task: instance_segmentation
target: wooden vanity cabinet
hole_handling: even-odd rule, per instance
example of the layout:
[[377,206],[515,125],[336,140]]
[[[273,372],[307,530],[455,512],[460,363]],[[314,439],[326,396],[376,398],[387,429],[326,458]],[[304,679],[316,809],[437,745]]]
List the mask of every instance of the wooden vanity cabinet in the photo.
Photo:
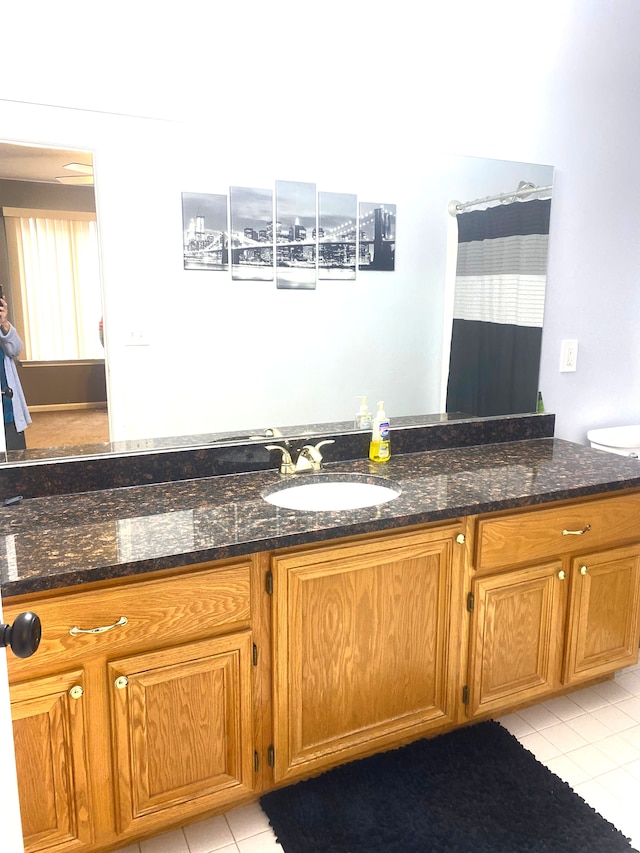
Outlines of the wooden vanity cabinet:
[[278,554],[272,557],[273,589],[272,630],[274,678],[274,779],[277,784],[413,738],[453,723],[458,706],[461,597],[464,547],[460,522],[413,532],[389,534],[355,542]]
[[26,661],[7,655],[19,785],[26,853],[102,853],[255,799],[265,789],[483,717],[503,714],[637,662],[640,633],[640,491],[369,535],[5,601],[4,618],[10,623],[25,609],[37,610],[44,629],[38,652]]
[[603,677],[637,661],[640,630],[640,494],[631,494],[479,519],[477,524],[476,553],[469,602],[471,613],[467,716],[472,717],[503,712],[581,683]]
[[254,752],[252,732],[251,681],[252,640],[249,630],[205,641],[119,659],[107,664],[108,681],[111,686],[112,729],[117,773],[117,795],[118,834],[161,831],[168,823],[180,823],[214,808],[230,806],[253,790]]
[[79,701],[85,685],[84,671],[80,669],[12,684],[11,702],[22,825],[26,851],[70,851],[87,849],[94,838],[88,764],[86,703]]
[[583,555],[572,560],[571,573],[571,598],[569,607],[564,670],[564,682],[570,685],[602,675],[606,675],[618,669],[635,664],[638,659],[640,611],[640,544],[629,547]]
[[549,563],[492,575],[474,578],[469,606],[472,610],[470,640],[468,694],[467,713],[469,717],[501,711],[515,704],[529,702],[543,698],[560,687],[561,683],[567,592],[567,584],[559,579],[561,563]]
[[202,814],[223,809],[251,796],[256,788],[254,777],[253,641],[251,627],[251,564],[249,560],[233,565],[219,565],[172,576],[31,599],[5,601],[4,618],[10,622],[24,609],[36,610],[44,626],[39,651],[27,661],[7,656],[20,798],[26,853],[102,850],[182,824]]

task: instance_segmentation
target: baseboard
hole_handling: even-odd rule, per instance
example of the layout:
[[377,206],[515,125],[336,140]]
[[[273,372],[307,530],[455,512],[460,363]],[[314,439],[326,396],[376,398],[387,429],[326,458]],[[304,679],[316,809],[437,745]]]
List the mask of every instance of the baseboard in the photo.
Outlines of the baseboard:
[[92,410],[103,409],[106,413],[107,409],[107,402],[80,402],[78,403],[72,403],[41,405],[35,405],[29,406],[29,411],[33,413],[63,411]]

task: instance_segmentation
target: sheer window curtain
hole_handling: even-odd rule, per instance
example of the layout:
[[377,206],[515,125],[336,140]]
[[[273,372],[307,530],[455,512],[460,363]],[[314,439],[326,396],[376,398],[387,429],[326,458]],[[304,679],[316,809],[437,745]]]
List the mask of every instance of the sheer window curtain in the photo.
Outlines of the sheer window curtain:
[[12,311],[16,327],[23,340],[25,347],[22,358],[27,361],[49,361],[105,358],[99,339],[98,327],[102,314],[97,230],[94,214],[57,211],[32,211],[4,208],[4,217],[12,284]]

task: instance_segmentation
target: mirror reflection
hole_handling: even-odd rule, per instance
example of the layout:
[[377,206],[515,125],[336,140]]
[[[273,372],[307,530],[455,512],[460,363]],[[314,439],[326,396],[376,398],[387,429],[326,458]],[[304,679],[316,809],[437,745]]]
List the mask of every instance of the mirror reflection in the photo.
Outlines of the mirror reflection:
[[[439,417],[438,413],[478,416],[507,412],[493,409],[485,391],[454,399],[449,367],[460,367],[463,386],[484,358],[483,375],[491,387],[528,387],[525,397],[509,404],[512,411],[534,411],[537,382],[546,264],[546,235],[537,231],[537,245],[517,248],[513,239],[531,235],[505,232],[489,254],[499,265],[491,270],[471,250],[461,266],[457,218],[449,209],[457,199],[465,215],[514,204],[521,208],[549,198],[528,190],[552,185],[552,166],[442,155],[415,165],[413,180],[384,178],[384,197],[398,206],[396,271],[359,273],[355,282],[329,282],[305,295],[279,292],[254,284],[233,287],[227,273],[177,270],[181,265],[179,224],[174,247],[162,240],[144,259],[121,248],[130,234],[111,219],[99,249],[110,279],[105,281],[105,308],[109,308],[110,289],[115,293],[103,350],[98,328],[102,317],[100,299],[86,310],[86,338],[92,349],[75,353],[37,355],[40,330],[48,331],[46,318],[30,329],[30,303],[12,297],[10,307],[15,325],[29,330],[29,353],[22,353],[20,371],[32,415],[58,414],[62,405],[84,403],[74,410],[79,432],[72,434],[70,426],[40,447],[27,437],[27,451],[19,458],[9,455],[11,464],[35,459],[205,444],[215,440],[246,441],[274,426],[284,431],[291,425],[339,424],[342,429],[353,428],[360,395],[366,395],[373,411],[381,398],[392,420]],[[0,185],[23,183],[31,195],[22,205],[51,211],[69,209],[71,205],[50,198],[32,203],[35,191],[85,190],[83,211],[95,220],[96,200],[91,185],[78,182],[92,177],[79,171],[66,177],[80,180],[61,184],[65,165],[93,166],[91,153],[31,145],[26,146],[63,155],[48,180],[16,176],[0,176]],[[170,294],[178,294],[181,321],[188,332],[191,351],[184,370],[169,379],[168,387],[181,393],[167,394],[167,342],[160,333],[163,304]],[[503,368],[517,359],[466,344],[482,323],[490,323],[489,343],[499,325],[513,325],[512,337],[521,338],[519,327],[536,330],[518,351],[528,379],[505,377]],[[53,383],[46,381],[36,388],[32,379],[53,363],[70,374],[71,365],[80,372],[86,399],[55,401],[46,396]],[[159,185],[153,173],[136,171],[139,199],[153,184],[156,221],[180,220],[180,197]],[[352,180],[317,177],[317,188],[356,192],[363,201],[378,194],[365,183],[365,166]],[[111,169],[106,195],[101,197],[100,214],[112,214],[114,196],[122,198],[127,165],[124,159]],[[471,278],[482,286],[492,306],[500,289],[512,295],[495,313],[467,304]],[[0,277],[14,290],[6,243],[0,250]],[[104,355],[110,363],[111,437],[108,432]],[[133,293],[136,283],[154,281],[151,301]],[[147,347],[127,346],[132,328],[144,331]],[[0,158],[5,167],[25,152],[11,151],[8,143]],[[83,271],[78,291],[101,289]],[[192,180],[179,188],[190,191],[210,189]],[[187,396],[195,405],[183,406],[182,383],[188,383]],[[493,196],[502,196],[492,203],[466,205]],[[130,304],[119,297],[122,292],[136,296]],[[100,162],[108,164],[108,152],[99,152]],[[280,170],[271,180],[290,178]],[[2,208],[15,206],[1,195]],[[212,190],[229,191],[224,181]],[[526,285],[520,294],[514,278]],[[126,318],[131,303],[135,318]]]
[[[93,443],[108,444],[109,437],[103,345],[101,341],[101,292],[98,239],[93,182],[93,158],[88,151],[4,142],[0,144],[0,202],[2,227],[0,231],[0,274],[10,322],[23,344],[12,365],[18,368],[12,377],[13,409],[17,408],[15,422],[24,425],[19,406],[23,389],[31,420],[20,437],[28,449],[41,455],[52,455],[52,448]],[[8,451],[19,449],[22,443],[7,433]]]
[[450,210],[456,217],[458,246],[457,251],[446,410],[480,416],[511,414],[535,410],[538,403],[538,379],[545,297],[551,186],[537,186],[529,181],[521,181],[515,191],[484,199],[450,204]]

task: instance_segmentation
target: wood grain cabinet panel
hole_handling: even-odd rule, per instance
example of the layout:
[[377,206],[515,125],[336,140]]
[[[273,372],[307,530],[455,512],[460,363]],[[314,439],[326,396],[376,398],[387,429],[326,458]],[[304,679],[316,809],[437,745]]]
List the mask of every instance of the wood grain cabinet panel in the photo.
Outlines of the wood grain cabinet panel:
[[560,561],[544,565],[476,579],[473,585],[474,605],[470,643],[469,717],[500,710],[511,705],[535,700],[558,688],[561,682],[565,618],[568,586]]
[[253,791],[253,738],[251,688],[251,633],[245,632],[110,662],[108,668],[116,752],[115,769],[120,833],[160,830],[168,822],[191,817],[211,808],[224,806]]
[[483,572],[530,562],[540,563],[544,560],[571,554],[579,550],[597,550],[607,547],[614,547],[640,540],[640,493],[621,496],[602,498],[590,501],[579,501],[547,509],[540,509],[481,519],[478,524],[476,569]]
[[[42,641],[35,655],[26,659],[7,656],[13,716],[23,829],[27,853],[95,853],[124,846],[144,834],[153,835],[214,810],[223,810],[254,792],[253,635],[251,625],[251,560],[238,560],[162,577],[139,579],[113,586],[5,602],[4,617],[9,621],[28,608],[38,613],[42,622]],[[127,622],[111,627],[123,615]],[[76,624],[83,632],[69,632]]]
[[[506,711],[580,683],[604,677],[637,662],[640,633],[640,543],[611,547],[612,542],[628,543],[640,538],[637,494],[545,509],[478,520],[477,555],[479,565],[472,582],[473,610],[471,619],[467,715],[471,717]],[[551,553],[557,558],[544,563],[540,556]],[[584,551],[586,544],[599,546],[606,542],[608,546]]]
[[[108,588],[69,593],[38,601],[37,608],[42,624],[42,638],[37,654],[27,659],[8,657],[9,677],[28,677],[49,671],[63,660],[66,666],[82,663],[89,657],[102,654],[107,647],[111,655],[168,643],[167,638],[176,643],[248,626],[250,617],[250,563],[231,567],[191,572],[182,576],[152,580],[141,580]],[[4,618],[10,622],[26,607],[8,602],[4,605]],[[82,632],[74,635],[70,630],[78,627]],[[126,624],[117,624],[122,616],[126,619]],[[99,633],[95,628],[108,628]]]
[[11,703],[17,770],[25,853],[35,853],[46,850],[52,853],[87,850],[94,837],[89,803],[85,705],[83,672],[79,670],[52,677],[46,677],[11,685]]
[[311,550],[274,558],[274,662],[275,776],[276,782],[312,771],[402,738],[415,736],[453,721],[456,706],[455,657],[449,646],[458,638],[452,616],[454,580],[460,577],[462,547],[455,540],[459,525],[412,535],[391,535],[368,543]]
[[590,679],[636,663],[638,659],[640,624],[640,548],[635,547],[581,556],[573,560],[570,615],[565,678],[569,684]]

